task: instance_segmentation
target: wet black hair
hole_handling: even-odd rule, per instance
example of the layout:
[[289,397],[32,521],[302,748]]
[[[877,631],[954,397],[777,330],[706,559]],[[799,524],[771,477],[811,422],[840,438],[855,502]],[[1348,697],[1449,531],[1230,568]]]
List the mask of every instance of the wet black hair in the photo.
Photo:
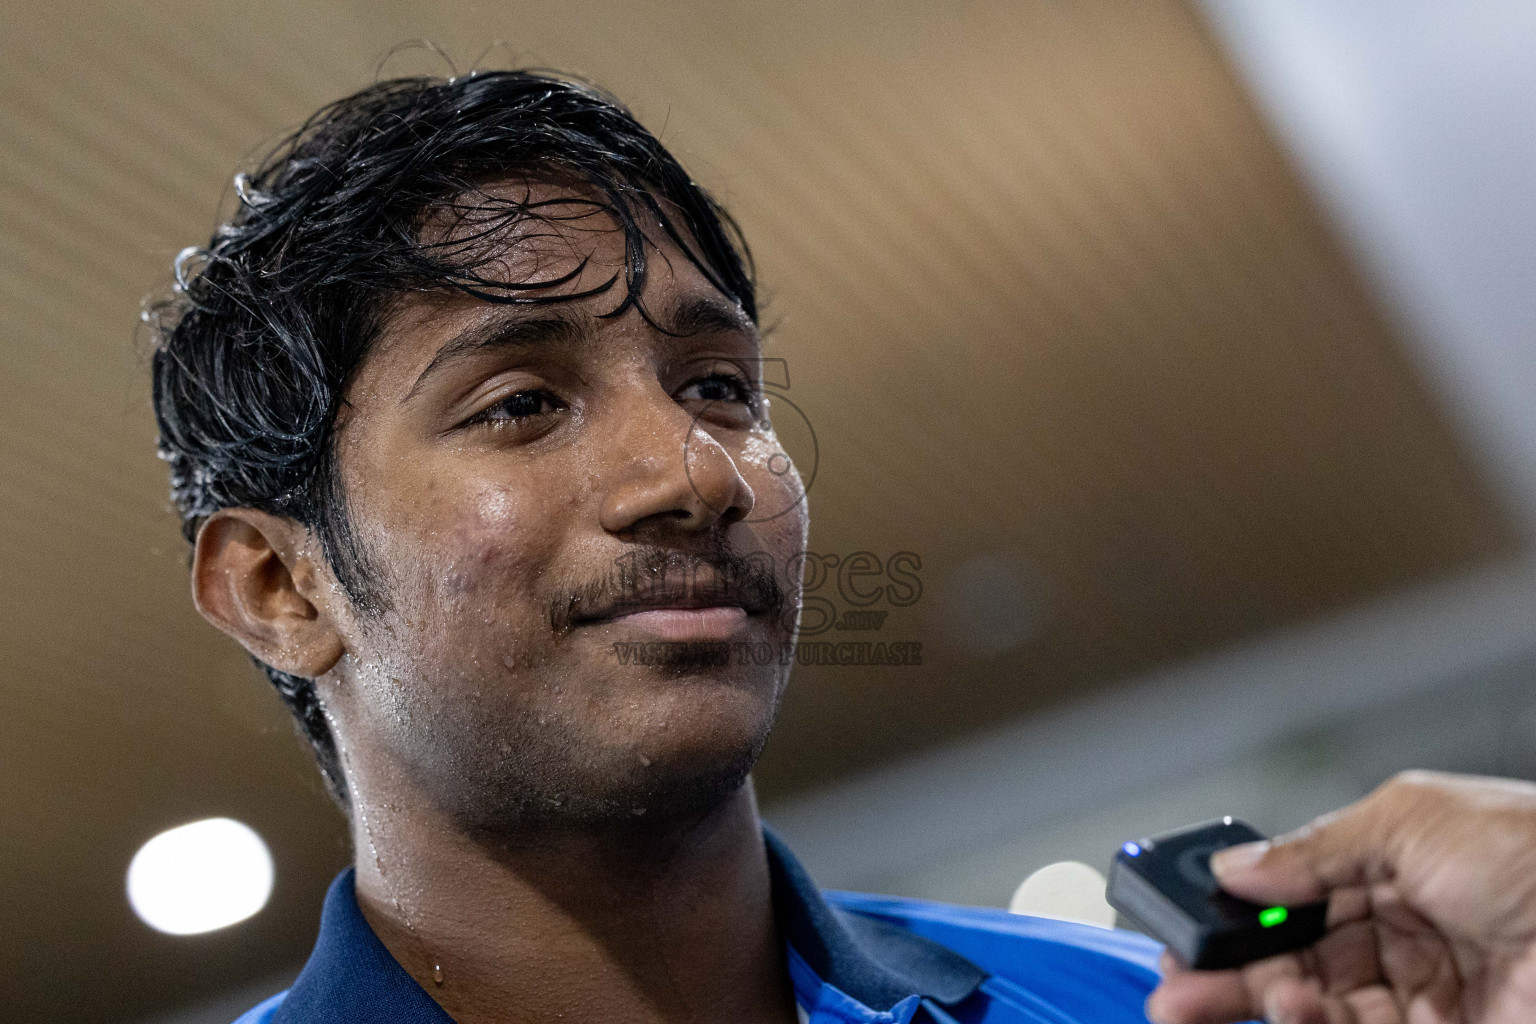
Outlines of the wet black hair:
[[[224,507],[250,507],[292,518],[313,531],[338,580],[359,610],[374,613],[388,604],[351,528],[335,459],[334,435],[346,388],[369,352],[394,299],[409,292],[455,290],[495,303],[555,303],[612,291],[617,297],[608,317],[642,305],[650,241],[644,225],[656,225],[720,292],[758,319],[751,257],[735,222],[622,103],[587,82],[543,70],[511,70],[452,77],[384,80],[322,108],[235,181],[236,209],[205,247],[186,249],[176,258],[174,286],[145,302],[143,318],[152,340],[153,401],[159,429],[159,455],[169,464],[171,496],[190,542],[210,514]],[[560,220],[604,210],[624,232],[625,260],[621,270],[592,289],[531,293],[530,286],[496,279],[496,238],[512,224]],[[338,803],[350,806],[338,751],[313,682],[258,662],[296,718]],[[507,180],[570,184],[573,197],[540,203],[484,188]],[[423,237],[426,218],[445,213],[460,230]],[[574,281],[581,268],[557,282],[541,281],[542,289]]]

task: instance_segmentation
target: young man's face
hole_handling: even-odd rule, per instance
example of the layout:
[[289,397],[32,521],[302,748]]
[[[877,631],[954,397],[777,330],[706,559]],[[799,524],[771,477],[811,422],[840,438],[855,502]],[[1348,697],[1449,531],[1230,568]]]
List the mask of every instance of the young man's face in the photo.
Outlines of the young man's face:
[[[348,655],[322,688],[354,786],[411,786],[468,826],[493,829],[534,816],[586,821],[676,813],[713,802],[740,784],[764,741],[789,671],[781,652],[792,638],[807,520],[800,480],[781,453],[757,389],[760,338],[753,324],[671,244],[660,244],[641,299],[661,331],[632,308],[602,320],[623,299],[623,280],[602,295],[544,306],[497,305],[459,294],[412,294],[391,309],[378,344],[351,386],[337,446],[347,513],[382,599],[382,611],[334,610]],[[572,294],[592,288],[623,269],[623,236],[606,216],[572,206],[502,238],[497,279],[537,284],[580,270],[569,282],[527,294]],[[533,200],[570,195],[560,187],[534,185]]]

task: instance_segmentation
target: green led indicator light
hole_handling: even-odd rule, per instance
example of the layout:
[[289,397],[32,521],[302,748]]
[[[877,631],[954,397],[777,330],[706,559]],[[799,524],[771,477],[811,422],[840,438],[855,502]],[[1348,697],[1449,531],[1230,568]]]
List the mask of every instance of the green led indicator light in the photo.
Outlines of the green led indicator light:
[[1277,926],[1285,922],[1289,916],[1287,908],[1279,906],[1264,909],[1259,912],[1258,919],[1260,925],[1266,928]]

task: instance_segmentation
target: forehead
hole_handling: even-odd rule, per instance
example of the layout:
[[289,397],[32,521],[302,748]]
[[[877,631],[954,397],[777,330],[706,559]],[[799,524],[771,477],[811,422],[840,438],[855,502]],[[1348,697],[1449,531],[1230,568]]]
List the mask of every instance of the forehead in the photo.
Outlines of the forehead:
[[[626,236],[619,219],[605,195],[590,186],[578,183],[555,183],[518,178],[483,184],[429,208],[422,216],[418,240],[427,257],[463,268],[463,278],[490,294],[512,296],[542,292],[573,294],[583,289],[562,288],[580,266],[612,272],[624,265]],[[653,243],[666,239],[660,224],[640,223],[640,228]],[[587,289],[599,281],[595,279],[587,281]]]
[[[645,324],[632,302],[618,318],[610,316],[629,300],[627,237],[623,227],[600,193],[584,186],[517,179],[489,184],[432,209],[423,219],[420,242],[431,253],[470,269],[464,284],[490,299],[453,288],[403,293],[390,301],[375,347],[358,378],[420,373],[452,340],[480,326],[525,319],[557,317],[586,333]],[[648,314],[670,330],[725,329],[756,336],[756,326],[738,303],[719,291],[649,213],[637,205],[634,212],[644,241],[646,274],[640,295]]]

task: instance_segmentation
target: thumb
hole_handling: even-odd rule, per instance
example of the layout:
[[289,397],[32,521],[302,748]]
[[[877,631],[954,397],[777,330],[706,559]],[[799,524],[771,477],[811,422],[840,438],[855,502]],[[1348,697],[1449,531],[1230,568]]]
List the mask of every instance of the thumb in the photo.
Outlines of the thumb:
[[1301,829],[1276,839],[1239,845],[1212,854],[1210,866],[1219,884],[1229,893],[1255,902],[1293,905],[1321,901],[1337,888],[1357,884],[1372,873],[1372,867],[1385,857],[1385,834],[1372,826],[1370,808],[1363,802],[1318,819]]

